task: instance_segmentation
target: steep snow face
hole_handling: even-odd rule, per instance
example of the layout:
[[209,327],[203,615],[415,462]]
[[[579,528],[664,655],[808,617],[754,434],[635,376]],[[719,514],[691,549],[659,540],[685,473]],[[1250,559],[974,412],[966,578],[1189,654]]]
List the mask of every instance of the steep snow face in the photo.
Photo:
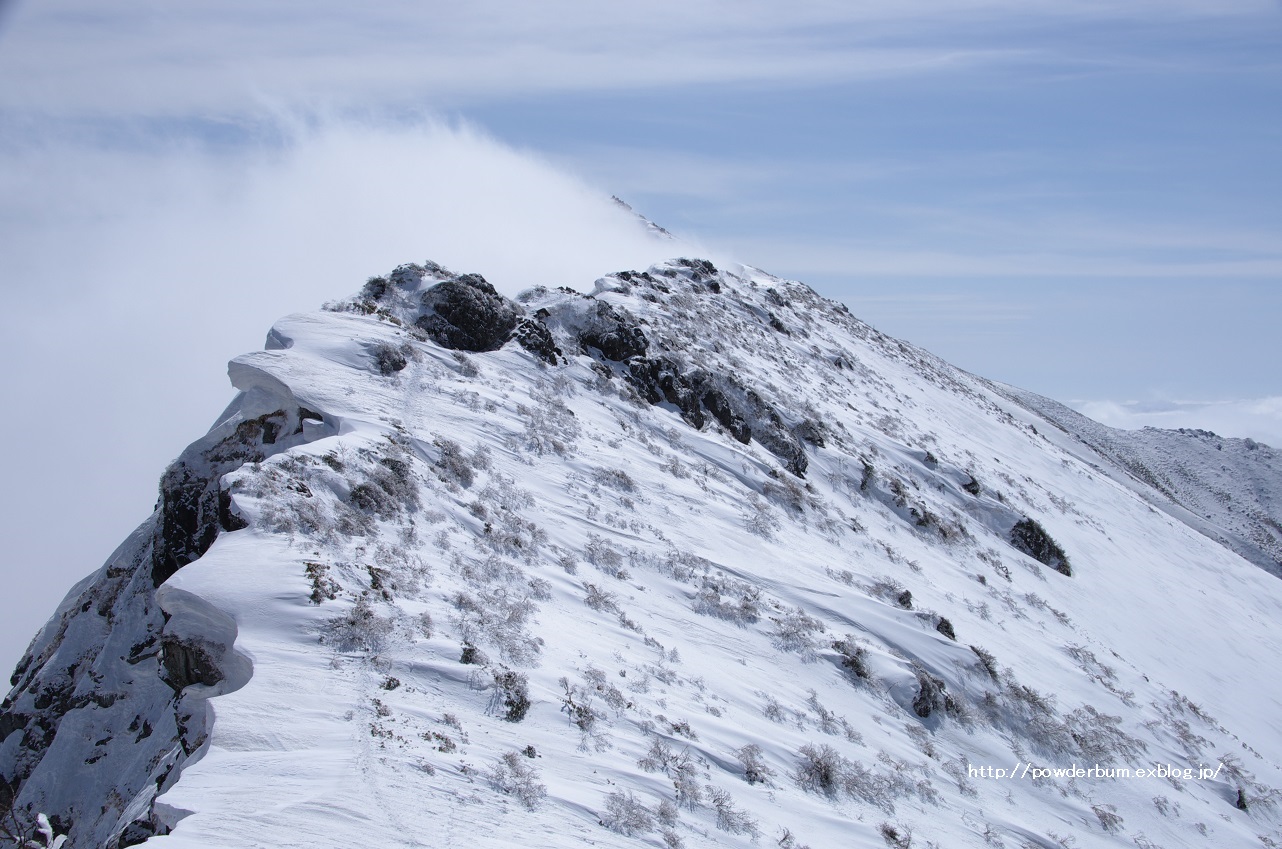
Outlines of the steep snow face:
[[245,526],[231,512],[231,500],[220,484],[223,474],[299,443],[321,426],[298,407],[284,386],[242,391],[206,437],[193,444],[164,472],[156,512],[125,541],[100,570],[76,586],[33,641],[11,678],[12,689],[0,708],[0,811],[15,805],[19,815],[0,827],[0,837],[33,831],[36,813],[47,814],[51,826],[77,846],[112,846],[139,842],[153,831],[152,806],[156,793],[173,784],[183,763],[202,746],[206,736],[206,699],[248,681],[249,665],[230,648],[236,636],[234,619],[197,598],[163,586],[164,580],[205,552],[220,532]]
[[1070,438],[1063,446],[1122,482],[1136,481],[1135,491],[1159,507],[1278,577],[1282,577],[1282,457],[1276,449],[1251,439],[1227,438],[1205,430],[1165,430],[1148,427],[1138,431],[1117,430],[1100,424],[1054,401],[1009,386],[996,386],[999,391],[1047,420]]
[[[178,696],[123,690],[119,705],[147,704],[158,714],[197,702],[214,715],[135,831],[159,846],[429,846],[702,845],[858,846],[1255,845],[1279,839],[1276,786],[1282,786],[1282,683],[1269,673],[1281,647],[1282,584],[1047,438],[1048,424],[985,383],[864,325],[805,287],[753,270],[682,260],[599,279],[592,294],[535,289],[510,302],[475,275],[456,275],[429,262],[374,279],[351,301],[279,321],[264,350],[232,361],[236,412],[184,457],[203,457],[246,422],[281,413],[267,450],[260,425],[251,455],[169,483],[216,524],[180,522],[183,556],[133,568],[164,583],[139,592],[171,614],[153,671],[202,666],[170,659],[169,646],[218,645],[218,683],[183,680]],[[94,752],[94,740],[58,729],[68,751],[19,781],[21,807],[52,812],[83,846],[120,830],[121,816],[79,838],[77,818],[94,819],[108,786],[89,786],[58,810],[53,788]],[[62,665],[47,660],[45,628],[5,709],[8,718]],[[114,659],[103,635],[134,625],[97,623],[98,633],[62,643]],[[1144,775],[1040,773],[1075,766]]]

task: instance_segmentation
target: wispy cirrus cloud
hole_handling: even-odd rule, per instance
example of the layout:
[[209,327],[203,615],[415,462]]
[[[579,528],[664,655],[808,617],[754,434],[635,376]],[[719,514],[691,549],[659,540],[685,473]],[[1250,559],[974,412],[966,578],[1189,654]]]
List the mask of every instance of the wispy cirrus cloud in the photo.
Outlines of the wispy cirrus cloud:
[[1106,64],[1110,53],[1029,31],[1094,22],[1150,23],[1192,18],[1218,19],[1268,16],[1277,10],[1264,0],[1138,0],[1132,3],[983,0],[911,0],[853,3],[679,2],[664,0],[619,5],[569,0],[524,5],[491,0],[469,3],[423,3],[401,0],[365,6],[334,2],[191,2],[167,5],[130,0],[108,6],[86,0],[18,4],[0,38],[0,76],[24,83],[0,90],[0,109],[81,114],[237,115],[273,104],[449,108],[481,98],[706,84],[810,84],[909,75],[949,74],[968,68],[1020,64]]

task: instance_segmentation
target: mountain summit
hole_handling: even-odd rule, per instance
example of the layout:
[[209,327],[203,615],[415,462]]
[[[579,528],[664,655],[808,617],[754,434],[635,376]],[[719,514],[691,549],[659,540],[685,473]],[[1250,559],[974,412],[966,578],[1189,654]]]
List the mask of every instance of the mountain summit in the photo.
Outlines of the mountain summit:
[[[1274,671],[1282,646],[1282,582],[1233,551],[1187,505],[1202,504],[1198,479],[1158,489],[1117,445],[1107,457],[1047,401],[988,383],[866,325],[808,288],[749,268],[683,259],[598,279],[591,293],[538,287],[509,300],[480,276],[414,263],[370,280],[354,298],[277,322],[263,350],[232,360],[233,403],[163,474],[157,509],[99,570],[74,588],[21,660],[0,713],[0,834],[49,847],[187,846],[678,847],[1277,846],[1282,840],[1282,683]],[[1230,460],[1251,465],[1260,524],[1276,523],[1277,457],[1260,445]]]

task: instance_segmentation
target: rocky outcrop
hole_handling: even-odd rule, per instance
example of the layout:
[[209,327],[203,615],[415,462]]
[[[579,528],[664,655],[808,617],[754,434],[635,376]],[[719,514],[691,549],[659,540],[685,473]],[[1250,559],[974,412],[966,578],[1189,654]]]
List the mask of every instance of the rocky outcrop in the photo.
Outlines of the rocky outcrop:
[[128,846],[164,829],[151,815],[154,797],[176,779],[184,762],[199,750],[208,733],[204,696],[216,688],[231,689],[249,679],[248,663],[233,653],[235,623],[191,597],[179,597],[162,584],[180,569],[202,556],[222,533],[245,527],[221,481],[225,474],[305,441],[303,421],[324,418],[287,400],[256,390],[242,394],[211,432],[186,450],[163,474],[156,510],[100,569],[73,590],[24,655],[10,681],[12,689],[0,705],[0,781],[10,789],[15,818],[28,819],[45,812],[74,847]]
[[507,342],[524,312],[519,305],[502,296],[480,274],[465,274],[434,286],[422,295],[423,314],[414,323],[440,345],[451,349],[478,352],[497,350]]

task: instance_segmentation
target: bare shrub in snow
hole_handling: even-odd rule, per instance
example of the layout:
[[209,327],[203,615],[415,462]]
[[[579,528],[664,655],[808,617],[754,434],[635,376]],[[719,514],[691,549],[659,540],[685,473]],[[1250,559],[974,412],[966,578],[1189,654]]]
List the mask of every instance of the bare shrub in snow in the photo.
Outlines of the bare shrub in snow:
[[845,777],[850,767],[850,762],[829,745],[818,746],[806,745],[799,750],[800,759],[793,778],[806,791],[819,793],[835,799],[842,791]]
[[789,829],[785,828],[776,843],[782,849],[811,849],[808,845],[798,843],[794,834]]
[[907,765],[892,760],[883,771],[874,772],[861,764],[847,759],[829,745],[807,745],[800,748],[798,765],[792,777],[805,791],[823,794],[833,800],[844,796],[874,805],[889,813],[894,811],[893,796],[915,794],[929,801],[934,792],[927,784],[927,793],[923,795],[920,788],[911,781],[907,773]]
[[377,653],[385,647],[387,638],[394,628],[392,618],[378,615],[374,609],[367,594],[361,594],[347,612],[329,621],[322,626],[322,640],[343,653],[360,651]]
[[982,647],[974,645],[969,646],[979,660],[981,668],[986,672],[989,677],[995,681],[999,680],[999,671],[996,659],[993,654]]
[[1147,750],[1147,746],[1140,740],[1125,733],[1120,727],[1121,717],[1107,715],[1100,712],[1091,705],[1085,705],[1066,716],[1064,722],[1081,755],[1090,760],[1102,764],[1110,763],[1120,757],[1125,761],[1131,761]]
[[484,641],[494,646],[507,662],[523,665],[533,663],[542,650],[542,640],[531,635],[526,627],[536,608],[533,601],[524,593],[514,591],[505,586],[481,588],[475,595],[463,592],[456,593],[452,601],[458,612],[456,624],[464,642],[473,644]]
[[782,527],[778,519],[774,516],[774,512],[768,503],[764,501],[754,493],[751,498],[743,516],[744,527],[751,533],[765,539],[771,539],[776,531]]
[[317,562],[308,561],[304,563],[306,574],[312,586],[312,590],[309,599],[312,604],[320,605],[323,601],[336,599],[342,587],[329,577],[329,565]]
[[529,758],[517,751],[511,751],[502,755],[489,771],[487,777],[497,791],[516,797],[528,810],[534,810],[547,796],[547,787],[539,782],[537,770],[528,762]]
[[565,713],[570,722],[582,732],[584,747],[590,742],[599,747],[603,742],[596,730],[598,722],[605,717],[592,706],[590,695],[575,685],[570,684],[567,678],[563,677],[558,680],[564,691],[561,710]]
[[432,442],[438,450],[440,455],[435,465],[442,479],[456,484],[465,488],[470,487],[474,482],[473,466],[464,453],[460,445],[452,440],[443,437],[439,437]]
[[774,624],[771,636],[776,647],[781,650],[799,653],[804,661],[809,662],[816,658],[816,644],[814,635],[824,631],[824,624],[817,619],[809,616],[800,607],[784,612],[780,617],[771,617]]
[[763,758],[763,749],[757,744],[751,743],[737,749],[734,753],[739,760],[744,772],[744,778],[751,784],[766,783],[774,773],[765,762]]
[[913,671],[917,678],[918,684],[918,692],[913,702],[913,709],[918,717],[927,718],[936,713],[949,707],[951,701],[945,692],[944,682],[930,673],[918,663],[913,662]]
[[594,610],[619,613],[620,609],[617,602],[617,596],[613,593],[601,590],[597,585],[590,583],[584,583],[585,594],[584,603]]
[[884,821],[878,827],[879,832],[887,844],[894,849],[909,849],[912,844],[912,831],[905,826],[896,826]]
[[1123,823],[1123,818],[1116,813],[1116,806],[1109,804],[1092,806],[1092,811],[1096,816],[1105,832],[1116,833],[1121,830]]
[[701,578],[701,586],[695,596],[693,607],[696,612],[721,618],[743,625],[757,622],[761,612],[761,594],[759,589],[745,582],[719,573],[715,576],[705,576]]
[[616,790],[606,797],[606,810],[599,818],[603,826],[626,836],[635,836],[653,831],[655,827],[655,818],[652,812],[636,798],[631,791]]
[[647,753],[638,761],[638,765],[648,772],[664,772],[673,782],[677,804],[689,810],[694,810],[704,803],[703,792],[700,786],[700,769],[690,754],[688,749],[676,754],[666,741],[655,739]]
[[629,574],[623,564],[623,555],[604,539],[594,534],[590,534],[584,549],[584,557],[603,573],[620,580],[627,580]]
[[861,640],[852,634],[847,634],[843,639],[833,642],[832,647],[840,656],[840,665],[857,679],[866,681],[871,680],[871,671],[867,662],[868,650]]
[[605,672],[595,667],[589,666],[583,673],[585,679],[598,696],[610,707],[616,711],[622,711],[631,706],[626,697],[618,687],[610,681]]
[[760,834],[757,821],[743,811],[735,807],[731,795],[723,789],[710,784],[706,788],[710,804],[715,814],[717,828],[733,834],[748,834],[755,840]]
[[506,667],[500,667],[491,671],[495,688],[490,709],[495,712],[502,711],[503,719],[510,722],[519,722],[524,719],[531,705],[528,689],[528,680],[526,676]]
[[635,482],[625,471],[618,469],[597,468],[593,472],[593,478],[596,483],[625,492],[633,492],[637,489]]

